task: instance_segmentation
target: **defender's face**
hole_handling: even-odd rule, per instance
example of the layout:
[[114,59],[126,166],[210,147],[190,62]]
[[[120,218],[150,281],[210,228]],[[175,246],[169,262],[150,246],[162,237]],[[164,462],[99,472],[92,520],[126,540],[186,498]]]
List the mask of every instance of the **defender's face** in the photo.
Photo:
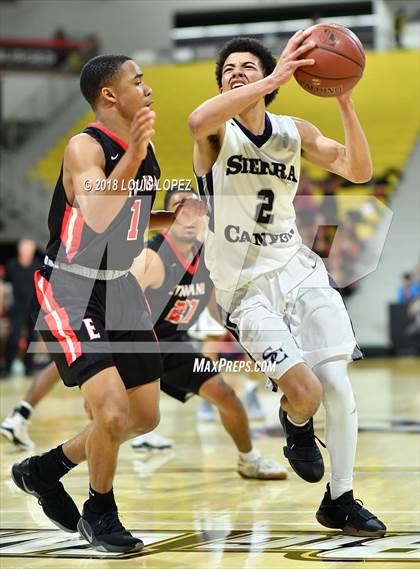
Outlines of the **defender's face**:
[[222,83],[220,91],[222,93],[255,82],[264,78],[263,68],[259,59],[256,55],[248,52],[231,53],[223,64],[222,73]]
[[[202,229],[202,218],[199,218],[188,225],[182,225],[179,221],[175,220],[171,227],[171,234],[178,240],[189,243],[195,243],[199,234]],[[170,211],[175,211],[176,207],[187,199],[199,199],[194,192],[175,192],[170,200],[168,207]]]
[[121,70],[115,83],[114,88],[116,100],[116,104],[119,111],[126,118],[131,119],[140,108],[151,105],[153,101],[151,96],[152,90],[143,80],[143,75],[139,66],[133,60],[128,60],[121,65]]

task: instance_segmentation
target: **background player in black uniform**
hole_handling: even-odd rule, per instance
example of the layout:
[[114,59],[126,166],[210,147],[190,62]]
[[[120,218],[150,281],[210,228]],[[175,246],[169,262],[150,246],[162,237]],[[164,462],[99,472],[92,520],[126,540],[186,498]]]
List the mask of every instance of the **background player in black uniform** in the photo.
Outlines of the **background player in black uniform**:
[[[6,262],[5,281],[11,283],[13,291],[13,304],[10,310],[10,329],[6,344],[5,357],[5,366],[4,370],[0,370],[0,377],[6,378],[10,375],[13,362],[19,350],[19,342],[23,329],[26,328],[28,345],[34,339],[33,322],[31,316],[31,303],[33,296],[33,274],[41,265],[40,260],[36,255],[36,245],[34,241],[29,239],[23,239],[19,241],[17,248],[18,256]],[[32,363],[32,354],[28,351],[24,358],[25,375],[31,375],[33,370]],[[0,295],[3,295],[2,285],[0,282]]]
[[[64,382],[68,386],[78,385],[92,412],[93,420],[78,436],[39,457],[33,457],[13,466],[12,475],[18,487],[37,498],[47,516],[62,529],[79,532],[100,551],[135,551],[143,546],[142,541],[129,533],[120,523],[112,488],[119,446],[126,439],[154,428],[159,420],[159,378],[161,374],[161,361],[148,309],[138,284],[129,271],[132,261],[141,251],[160,172],[151,144],[155,115],[150,109],[152,89],[144,84],[139,66],[127,56],[106,55],[94,58],[87,63],[81,72],[81,91],[96,113],[96,122],[69,141],[65,151],[63,165],[53,196],[49,218],[50,237],[44,268],[34,275],[39,314],[38,324]],[[58,479],[86,458],[89,466],[90,490],[81,518],[76,505]],[[160,226],[171,223],[176,216],[172,213],[161,213],[154,221]],[[145,341],[149,344],[149,354],[134,352],[133,343],[141,346]],[[189,218],[188,208],[180,207],[175,214]]]
[[[213,368],[212,361],[194,348],[187,331],[197,320],[212,298],[215,310],[213,286],[204,263],[204,255],[201,249],[202,243],[196,239],[199,233],[201,220],[193,222],[175,221],[170,229],[154,236],[134,263],[132,269],[144,291],[150,306],[162,354],[163,372],[161,379],[161,390],[184,403],[193,394],[197,394],[214,404],[218,409],[222,423],[234,442],[239,452],[238,473],[245,478],[272,479],[286,479],[287,470],[277,462],[263,458],[252,445],[248,420],[244,407],[234,391]],[[174,210],[185,201],[189,202],[197,196],[191,191],[179,190],[166,193],[165,209]],[[208,362],[202,371],[194,371],[194,367],[200,360]],[[133,440],[134,448],[143,442]]]

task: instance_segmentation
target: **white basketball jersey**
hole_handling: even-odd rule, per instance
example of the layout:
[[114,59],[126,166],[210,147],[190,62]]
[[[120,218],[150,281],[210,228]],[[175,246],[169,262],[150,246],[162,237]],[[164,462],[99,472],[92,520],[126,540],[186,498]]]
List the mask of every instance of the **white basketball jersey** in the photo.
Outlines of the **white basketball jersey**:
[[206,238],[205,261],[217,290],[232,293],[263,274],[282,268],[301,247],[301,240],[296,227],[293,200],[297,190],[300,168],[300,155],[301,151],[300,136],[292,118],[265,113],[265,130],[262,135],[256,136],[233,118],[226,123],[224,140],[216,162],[208,174],[197,178],[200,193],[206,200],[209,210],[208,232]]

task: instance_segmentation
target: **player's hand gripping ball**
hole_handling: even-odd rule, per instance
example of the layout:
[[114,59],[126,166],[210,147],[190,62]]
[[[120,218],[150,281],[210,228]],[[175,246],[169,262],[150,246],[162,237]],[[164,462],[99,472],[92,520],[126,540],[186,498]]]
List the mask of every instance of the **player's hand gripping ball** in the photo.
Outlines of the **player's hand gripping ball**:
[[336,97],[353,88],[362,77],[365,65],[365,55],[363,46],[358,37],[350,30],[342,26],[334,24],[317,24],[308,29],[312,31],[303,43],[314,41],[316,46],[304,54],[302,58],[314,58],[315,65],[299,67],[294,73],[294,77],[301,87],[311,94],[322,97]]

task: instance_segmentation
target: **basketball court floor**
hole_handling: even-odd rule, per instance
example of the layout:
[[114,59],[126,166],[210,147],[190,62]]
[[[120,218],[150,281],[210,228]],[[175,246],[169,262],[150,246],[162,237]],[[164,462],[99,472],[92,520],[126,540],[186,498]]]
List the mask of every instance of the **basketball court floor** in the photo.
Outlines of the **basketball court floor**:
[[[358,403],[360,427],[359,445],[355,476],[355,492],[388,526],[387,537],[377,540],[349,537],[322,527],[315,520],[314,514],[322,498],[327,477],[319,484],[307,484],[290,471],[288,481],[265,481],[243,480],[236,472],[236,451],[219,423],[197,423],[196,412],[199,399],[195,398],[184,405],[162,396],[160,433],[176,440],[173,450],[145,454],[133,451],[127,443],[121,449],[115,489],[123,523],[147,544],[142,552],[132,555],[97,553],[75,534],[62,533],[46,519],[35,500],[19,491],[10,480],[10,466],[26,456],[4,441],[0,443],[1,462],[0,569],[64,569],[76,567],[94,569],[248,569],[355,568],[369,561],[368,569],[417,567],[420,563],[420,483],[418,474],[420,458],[419,430],[420,426],[420,360],[412,358],[365,360],[352,365],[350,372]],[[71,390],[59,385],[35,412],[30,432],[41,452],[72,436],[85,422],[82,401],[77,389]],[[266,422],[252,423],[256,445],[264,455],[282,460],[283,438],[279,436],[276,412],[279,396],[260,389],[261,399],[267,414]],[[87,493],[87,468],[82,464],[64,479],[66,487],[81,508]],[[29,385],[25,380],[16,378],[0,384],[2,418]],[[316,418],[317,433],[322,437],[323,414],[319,412]]]

